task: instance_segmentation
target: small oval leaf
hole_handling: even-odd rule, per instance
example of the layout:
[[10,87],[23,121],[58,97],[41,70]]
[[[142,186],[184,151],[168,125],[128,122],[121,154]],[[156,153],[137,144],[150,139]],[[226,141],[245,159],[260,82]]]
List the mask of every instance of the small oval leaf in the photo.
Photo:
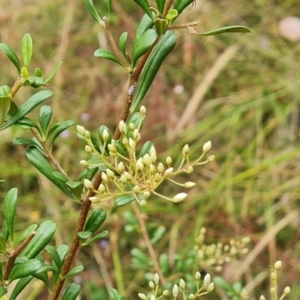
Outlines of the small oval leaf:
[[115,199],[115,205],[118,206],[123,206],[133,202],[135,199],[134,195],[132,194],[125,194],[120,196]]
[[29,33],[27,33],[23,36],[22,43],[22,53],[24,65],[28,68],[30,64],[31,58],[32,58],[33,44],[32,39]]
[[11,240],[13,241],[14,231],[14,220],[16,212],[17,200],[17,195],[18,191],[17,188],[11,188],[7,193],[4,199],[4,206],[3,208],[4,216],[8,229]]
[[85,2],[85,4],[90,13],[95,20],[102,26],[104,26],[104,22],[103,21],[98,14],[95,8],[94,4],[92,0],[84,0]]
[[63,296],[62,300],[73,300],[77,299],[78,294],[79,296],[80,290],[80,285],[76,283],[71,283],[66,289],[66,290]]
[[101,49],[98,49],[94,52],[94,56],[97,57],[98,57],[113,61],[121,65],[122,66],[121,62],[118,59],[114,54],[114,53],[106,49],[99,48]]
[[41,131],[44,136],[46,135],[46,132],[49,124],[52,117],[52,110],[51,106],[45,105],[41,107],[39,115],[39,120],[41,127]]
[[14,281],[12,280],[23,278],[33,274],[35,272],[41,267],[41,263],[39,260],[35,259],[32,259],[25,262],[20,263],[14,266],[10,275],[9,278],[10,281]]
[[94,231],[98,230],[105,220],[106,216],[106,212],[102,209],[100,208],[94,211],[93,212],[87,221],[85,227],[84,231],[96,232]]
[[152,18],[152,14],[150,8],[150,6],[148,0],[134,0],[134,2],[136,2],[144,11],[150,18]]
[[127,40],[128,36],[128,32],[123,32],[120,37],[119,40],[119,48],[125,58],[127,59],[126,50]]
[[1,49],[15,66],[17,68],[19,75],[21,71],[20,63],[18,58],[15,52],[5,43],[0,43],[0,51]]
[[26,286],[28,286],[29,282],[35,277],[32,276],[28,276],[24,278],[22,278],[20,279],[14,288],[10,296],[10,300],[16,300],[18,295],[19,295]]
[[68,272],[64,278],[66,278],[77,274],[84,270],[84,267],[81,265],[79,265],[75,267]]

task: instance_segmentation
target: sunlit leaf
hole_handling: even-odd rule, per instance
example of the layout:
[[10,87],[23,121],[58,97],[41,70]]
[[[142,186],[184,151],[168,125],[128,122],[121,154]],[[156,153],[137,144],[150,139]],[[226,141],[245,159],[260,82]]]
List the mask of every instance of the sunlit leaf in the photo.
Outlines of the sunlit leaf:
[[23,36],[22,43],[22,53],[24,65],[28,68],[30,64],[31,58],[32,58],[33,44],[32,39],[29,33],[27,33]]
[[195,33],[198,35],[204,36],[208,36],[215,35],[223,33],[237,32],[241,32],[250,33],[251,31],[248,27],[244,26],[236,25],[234,26],[229,26],[220,28],[215,30],[202,33]]
[[94,52],[94,56],[97,57],[103,58],[108,60],[113,61],[121,65],[122,66],[121,62],[118,59],[114,54],[114,53],[106,49],[105,49],[99,48],[101,49],[98,49]]

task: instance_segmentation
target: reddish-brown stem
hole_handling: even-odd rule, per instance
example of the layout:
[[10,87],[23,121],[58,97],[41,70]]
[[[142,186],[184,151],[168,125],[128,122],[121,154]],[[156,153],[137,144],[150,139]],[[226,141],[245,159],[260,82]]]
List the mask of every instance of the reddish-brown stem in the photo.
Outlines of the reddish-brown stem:
[[34,231],[16,248],[18,249],[14,250],[12,254],[10,254],[7,262],[3,278],[5,281],[9,279],[9,276],[12,270],[14,263],[16,259],[19,255],[25,248],[35,235],[37,233]]
[[164,8],[163,14],[163,18],[165,18],[168,12],[171,7],[171,4],[172,6],[174,0],[166,0],[166,2]]
[[66,173],[59,163],[53,155],[45,142],[33,128],[30,129],[30,130],[32,133],[41,144],[46,153],[50,160],[52,162],[59,172],[61,172],[65,177],[69,179],[68,175]]
[[178,29],[185,28],[194,27],[198,26],[198,22],[197,21],[193,21],[195,22],[192,22],[181,24],[169,26],[168,25],[168,29]]
[[22,85],[21,86],[20,77],[18,77],[13,86],[11,89],[10,94],[10,98],[13,99],[13,98]]
[[138,207],[136,202],[132,202],[134,203],[132,205],[136,216],[139,222],[142,234],[151,258],[154,265],[155,270],[159,276],[162,284],[163,286],[166,282],[166,281],[161,271],[157,258],[156,254],[150,240],[147,230],[145,222]]
[[[69,271],[73,261],[76,253],[80,245],[80,241],[78,235],[79,232],[83,231],[84,227],[88,214],[91,204],[89,198],[95,195],[94,191],[91,190],[88,194],[85,199],[82,203],[80,214],[70,247],[68,254],[62,267],[60,276],[60,280],[58,280],[50,297],[51,300],[55,300],[58,299],[59,295],[64,284],[65,278],[64,278]],[[95,177],[93,184],[94,190],[97,190],[100,185],[102,180],[101,177],[101,172],[98,172]]]

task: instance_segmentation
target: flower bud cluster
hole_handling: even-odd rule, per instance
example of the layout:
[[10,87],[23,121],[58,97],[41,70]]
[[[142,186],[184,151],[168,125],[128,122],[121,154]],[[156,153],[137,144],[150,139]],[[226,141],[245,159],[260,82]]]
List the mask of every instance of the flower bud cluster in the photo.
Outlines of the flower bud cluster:
[[[104,125],[99,131],[100,144],[98,145],[91,133],[82,126],[77,125],[77,131],[84,139],[86,144],[85,151],[92,156],[90,160],[81,160],[80,164],[85,167],[98,167],[102,172],[102,182],[92,200],[94,202],[103,201],[112,198],[116,198],[129,194],[133,195],[135,200],[141,205],[146,205],[148,197],[152,194],[175,203],[181,202],[187,197],[187,193],[180,193],[171,198],[156,192],[157,187],[167,180],[183,188],[191,188],[196,184],[190,181],[183,183],[176,182],[173,177],[182,173],[192,173],[195,166],[205,164],[213,160],[213,156],[204,157],[211,147],[211,141],[204,143],[201,156],[193,162],[189,161],[190,149],[189,145],[185,145],[182,149],[182,160],[178,168],[173,168],[171,156],[166,156],[165,163],[158,161],[157,155],[155,147],[151,142],[145,143],[141,150],[138,150],[138,144],[141,138],[140,131],[146,112],[145,106],[140,108],[139,119],[133,119],[133,122],[129,122],[120,121],[118,127],[122,137],[117,141],[112,139],[108,130]],[[92,190],[92,183],[85,180],[84,185],[87,190]],[[133,187],[129,191],[128,187]],[[140,121],[137,124],[136,120]]]
[[205,264],[210,267],[211,267],[216,271],[222,271],[224,263],[230,262],[232,258],[238,255],[246,254],[249,252],[248,245],[250,242],[250,237],[245,237],[240,240],[231,239],[228,244],[224,244],[220,243],[207,245],[204,243],[206,228],[201,228],[198,236],[196,240],[195,250],[197,251],[197,255],[199,262],[201,265]]

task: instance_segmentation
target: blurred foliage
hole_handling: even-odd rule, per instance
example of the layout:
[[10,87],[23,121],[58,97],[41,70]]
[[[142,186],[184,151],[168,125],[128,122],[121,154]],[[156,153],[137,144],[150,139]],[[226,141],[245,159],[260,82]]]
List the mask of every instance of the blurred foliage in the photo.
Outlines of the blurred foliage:
[[[266,266],[271,265],[278,259],[284,262],[279,288],[290,284],[292,290],[291,299],[300,299],[300,247],[299,218],[291,213],[299,210],[300,177],[299,134],[300,41],[291,43],[279,35],[278,24],[281,19],[300,11],[300,2],[296,0],[261,0],[249,1],[243,0],[199,1],[180,17],[181,22],[199,20],[199,32],[237,23],[252,28],[252,35],[228,34],[203,38],[191,36],[184,30],[180,31],[179,43],[160,71],[145,102],[148,112],[143,138],[155,138],[162,155],[174,145],[174,153],[188,142],[196,156],[205,141],[212,140],[216,161],[197,171],[188,179],[197,182],[197,186],[190,191],[188,199],[182,204],[176,205],[152,199],[144,210],[150,233],[160,226],[165,226],[170,234],[165,234],[156,244],[157,253],[169,253],[172,269],[172,254],[179,252],[187,257],[201,226],[207,227],[206,242],[228,242],[231,238],[252,237],[253,247],[263,240],[269,238],[261,251],[244,256],[241,260],[230,263],[220,272],[208,271],[213,275],[223,276],[229,283],[239,279],[249,289],[250,299],[258,299],[259,295],[268,293],[268,274]],[[59,60],[65,62],[50,85],[56,95],[51,99],[54,121],[73,119],[93,131],[102,124],[115,128],[126,87],[126,76],[121,67],[93,57],[94,49],[108,45],[105,33],[99,29],[88,13],[82,1],[2,0],[0,12],[0,41],[4,41],[17,51],[23,34],[29,31],[34,41],[34,65],[42,66],[48,74]],[[17,127],[10,131],[0,132],[0,155],[6,157],[5,165],[0,159],[1,178],[6,180],[0,186],[0,199],[13,186],[19,187],[18,227],[25,228],[29,220],[39,222],[50,215],[58,225],[56,243],[68,242],[78,211],[78,206],[70,201],[34,170],[25,159],[23,147],[11,145],[12,139],[21,135]],[[108,210],[109,216],[106,224],[110,240],[100,242],[97,247],[83,249],[78,258],[87,266],[81,277],[75,278],[84,285],[83,299],[101,299],[105,293],[104,283],[116,286],[114,270],[120,258],[126,294],[129,299],[137,299],[136,294],[146,288],[142,272],[132,268],[130,250],[135,247],[146,251],[139,229],[129,232],[123,231],[126,221],[123,217],[124,208],[114,209],[112,204],[105,204],[103,208]],[[74,179],[81,170],[78,160],[87,158],[82,143],[76,136],[75,128],[71,128],[60,137],[54,150],[56,157]],[[133,30],[142,14],[133,1],[113,1],[114,12],[110,16],[115,38],[125,31],[129,31],[129,43],[133,38]],[[17,76],[4,55],[0,55],[0,84],[12,84]],[[200,99],[194,110],[187,112],[188,122],[181,131],[176,129],[188,104],[195,98]],[[251,255],[251,263],[238,278],[234,278],[239,264]],[[30,95],[27,89],[15,97],[20,104]],[[39,296],[29,289],[27,299],[43,299],[42,290]],[[225,68],[218,69],[212,82],[209,77],[215,66],[223,63]],[[95,1],[99,12],[107,12],[102,1]],[[201,266],[192,265],[190,274],[201,269]],[[202,85],[205,92],[199,96],[198,88]],[[174,273],[173,279],[180,279],[181,273]],[[230,57],[221,55],[230,48]],[[164,194],[171,188],[163,185]],[[206,299],[219,297],[214,294]],[[285,224],[278,228],[282,219]],[[98,275],[100,268],[103,276]]]

